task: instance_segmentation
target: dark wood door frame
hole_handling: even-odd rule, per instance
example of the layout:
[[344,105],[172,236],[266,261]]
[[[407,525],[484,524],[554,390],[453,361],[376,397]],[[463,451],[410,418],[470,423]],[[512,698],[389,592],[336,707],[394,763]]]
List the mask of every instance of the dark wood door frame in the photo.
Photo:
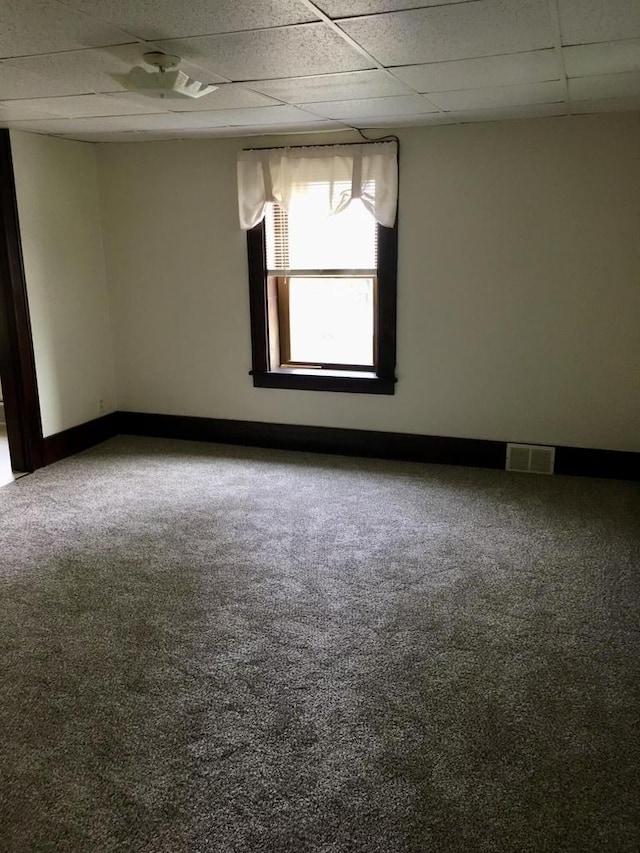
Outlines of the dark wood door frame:
[[31,471],[43,466],[43,438],[36,373],[21,242],[9,131],[0,128],[0,374],[5,405],[5,413],[13,470]]

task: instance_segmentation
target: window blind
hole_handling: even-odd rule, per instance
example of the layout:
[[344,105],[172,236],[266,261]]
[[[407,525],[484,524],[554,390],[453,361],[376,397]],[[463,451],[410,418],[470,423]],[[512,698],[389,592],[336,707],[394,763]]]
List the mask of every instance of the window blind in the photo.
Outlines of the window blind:
[[314,192],[306,187],[299,199],[292,201],[289,213],[276,203],[269,204],[265,220],[266,251],[267,269],[272,274],[283,274],[308,271],[357,271],[374,273],[377,268],[378,243],[377,238],[377,224],[368,211],[356,199],[341,213],[326,216],[323,211],[319,214],[314,204]]

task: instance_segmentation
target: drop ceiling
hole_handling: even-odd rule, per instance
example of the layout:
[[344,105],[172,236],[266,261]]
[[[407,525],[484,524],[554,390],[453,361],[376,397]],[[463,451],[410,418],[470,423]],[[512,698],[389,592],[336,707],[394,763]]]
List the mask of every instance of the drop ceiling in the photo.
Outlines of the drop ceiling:
[[[0,126],[90,141],[112,141],[319,131],[349,128],[369,129],[586,113],[640,110],[640,0],[315,0],[29,0],[0,0]],[[113,77],[143,63],[142,55],[152,49],[182,56],[181,68],[197,80],[218,85],[217,91],[198,100],[154,100],[124,90]]]

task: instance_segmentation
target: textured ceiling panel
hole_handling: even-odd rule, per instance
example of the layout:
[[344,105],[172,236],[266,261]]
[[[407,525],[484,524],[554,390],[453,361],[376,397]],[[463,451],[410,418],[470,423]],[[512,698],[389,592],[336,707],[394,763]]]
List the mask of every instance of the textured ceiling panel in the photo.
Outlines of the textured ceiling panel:
[[121,120],[109,117],[105,118],[58,119],[34,121],[10,121],[9,126],[17,130],[38,133],[58,135],[79,132],[90,132],[94,131],[107,133],[113,131],[131,129],[131,118],[125,117]]
[[12,125],[18,129],[27,129],[43,132],[61,133],[94,131],[98,132],[140,130],[175,130],[223,126],[229,126],[235,123],[257,125],[263,123],[284,124],[302,121],[307,123],[312,122],[314,117],[292,107],[278,107],[249,110],[207,111],[187,114],[166,113],[135,116],[122,116],[95,118],[76,118],[65,121],[45,120],[38,122],[16,122]]
[[640,0],[558,0],[562,41],[566,45],[625,39],[640,38]]
[[[125,115],[136,115],[142,113],[156,113],[164,110],[164,105],[147,100],[145,104],[136,103],[120,95],[94,95],[88,94],[62,97],[40,98],[4,102],[0,107],[0,111],[4,114],[6,109],[11,112],[21,109],[26,111],[37,110],[44,116],[67,117],[95,117]],[[16,119],[21,117],[16,114],[10,117]],[[26,115],[25,118],[37,116]]]
[[[6,65],[25,73],[25,81],[32,81],[26,84],[20,97],[44,97],[55,94],[60,95],[82,94],[96,92],[115,92],[124,91],[120,83],[111,78],[110,74],[122,74],[128,72],[134,64],[144,65],[141,56],[145,49],[141,44],[132,44],[100,50],[89,50],[52,54],[8,60]],[[216,82],[218,78],[214,75],[183,63],[180,67],[202,81],[204,72],[208,75],[205,82]],[[9,97],[0,90],[0,98]],[[2,74],[3,64],[0,68],[0,82]]]
[[129,36],[118,30],[66,7],[53,0],[0,0],[0,58],[23,56],[56,51],[71,50],[108,45],[121,44],[132,40]]
[[560,75],[559,63],[554,49],[473,59],[397,67],[392,70],[394,74],[419,92],[440,91],[497,86],[504,85],[507,81],[511,84],[538,82],[548,80],[559,79]]
[[332,18],[348,17],[397,11],[462,2],[467,2],[467,0],[316,0],[316,5],[323,11]]
[[614,42],[583,45],[563,48],[563,55],[566,72],[569,77],[575,77],[600,74],[640,71],[640,40],[631,40]]
[[179,131],[129,131],[117,132],[119,131],[106,132],[76,131],[75,133],[63,134],[55,134],[60,137],[74,140],[94,143],[101,142],[134,142],[169,141],[175,139],[185,138],[186,134]]
[[196,127],[235,126],[253,126],[263,124],[267,125],[284,124],[292,124],[296,122],[310,123],[314,121],[315,116],[293,106],[285,105],[262,107],[251,109],[201,111],[180,116],[189,120],[190,126]]
[[59,94],[57,81],[16,67],[7,62],[1,62],[0,67],[0,100],[34,97],[45,97],[49,95],[53,96]]
[[371,63],[342,39],[325,24],[309,24],[293,27],[231,34],[211,37],[162,42],[162,47],[170,52],[179,51],[181,55],[232,80],[252,80],[300,76],[361,69],[371,67]]
[[340,123],[327,120],[310,124],[300,123],[270,126],[262,125],[249,126],[243,127],[241,135],[236,127],[193,128],[161,131],[128,131],[114,132],[76,131],[70,134],[59,134],[68,138],[82,140],[89,142],[133,142],[166,141],[182,139],[201,139],[246,136],[262,136],[275,134],[279,135],[293,133],[320,133],[346,129]]
[[449,111],[455,111],[484,109],[541,103],[564,101],[564,84],[558,81],[540,83],[498,87],[485,89],[473,89],[442,93],[431,93],[428,98],[442,108]]
[[609,98],[605,99],[577,101],[572,104],[572,112],[576,114],[617,112],[640,111],[640,95],[635,97],[617,98]]
[[247,85],[275,98],[292,103],[307,103],[369,97],[381,97],[407,94],[409,91],[405,85],[380,69],[362,71],[264,81],[256,81]]
[[572,100],[583,100],[588,99],[592,100],[608,98],[622,98],[640,96],[640,71],[621,74],[599,75],[587,77],[574,78],[569,80],[569,95]]
[[382,129],[389,128],[411,127],[424,126],[432,126],[452,123],[449,113],[435,112],[436,113],[418,114],[414,116],[397,116],[381,117],[377,116],[372,119],[355,119],[349,123],[356,128],[374,133]]
[[34,101],[29,100],[25,101],[21,100],[2,102],[0,104],[0,122],[20,120],[33,120],[59,117],[60,114],[47,110],[38,98]]
[[[315,133],[339,130],[348,130],[345,126],[339,122],[327,120],[322,120],[311,123],[299,122],[269,125],[265,124],[243,126],[240,134],[237,127],[221,128],[216,135],[223,136],[267,135],[272,134],[282,135],[301,132]],[[206,129],[199,129],[192,135],[205,137],[209,135]]]
[[164,102],[165,108],[177,112],[190,112],[206,110],[231,109],[239,109],[278,105],[278,101],[237,84],[221,84],[215,92],[197,99],[168,100]]
[[129,54],[128,59],[100,50],[89,50],[66,53],[50,54],[13,60],[8,64],[15,69],[28,75],[34,75],[31,82],[22,93],[22,97],[38,97],[56,94],[61,95],[79,94],[121,90],[121,86],[109,77],[109,73],[126,73],[140,57],[141,49],[139,45],[131,45],[126,48]]
[[487,110],[465,111],[449,113],[453,121],[460,123],[471,122],[496,121],[506,120],[562,116],[567,114],[562,105],[552,104],[527,105],[514,107],[495,108]]
[[308,109],[328,118],[338,119],[386,117],[437,112],[437,108],[419,94],[402,97],[374,98],[369,99],[314,103],[307,105]]
[[143,39],[156,40],[198,35],[205,35],[281,26],[319,19],[302,4],[291,0],[193,0],[189,2],[177,2],[173,0],[64,0],[74,7],[96,16]]
[[402,65],[468,58],[553,47],[553,39],[548,8],[546,0],[480,0],[480,2],[471,2],[341,21],[340,26],[362,46],[386,66]]

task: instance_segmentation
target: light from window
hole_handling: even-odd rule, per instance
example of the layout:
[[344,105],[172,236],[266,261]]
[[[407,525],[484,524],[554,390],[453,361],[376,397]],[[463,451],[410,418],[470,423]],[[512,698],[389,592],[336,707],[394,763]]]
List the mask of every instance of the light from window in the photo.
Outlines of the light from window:
[[[328,215],[324,209],[328,186],[310,183],[301,187],[291,200],[288,212],[272,203],[266,217],[266,251],[269,285],[270,317],[279,319],[277,331],[271,322],[270,337],[279,339],[278,367],[300,367],[365,370],[375,371],[375,310],[377,279],[377,224],[358,198],[338,213]],[[335,183],[330,190],[338,200],[343,191],[350,190],[350,185]]]
[[328,278],[294,276],[289,278],[289,317],[290,339],[289,359],[294,363],[314,363],[330,365],[349,365],[374,368],[374,281],[372,277],[350,277]]

